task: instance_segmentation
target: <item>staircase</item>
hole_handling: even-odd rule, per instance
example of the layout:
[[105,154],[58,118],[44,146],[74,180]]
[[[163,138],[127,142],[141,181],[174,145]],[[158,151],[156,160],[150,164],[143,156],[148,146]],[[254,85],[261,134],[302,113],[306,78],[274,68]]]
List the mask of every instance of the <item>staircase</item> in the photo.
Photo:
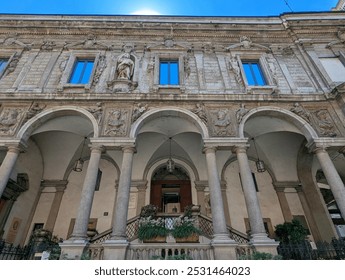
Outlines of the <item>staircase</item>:
[[[169,236],[167,243],[160,243],[154,244],[142,243],[138,241],[139,216],[134,217],[128,221],[126,231],[127,239],[130,244],[127,250],[126,259],[131,260],[160,259],[185,259],[211,260],[214,259],[213,249],[210,242],[214,233],[213,230],[212,219],[199,213],[195,216],[197,225],[202,232],[199,243],[176,243],[173,238],[169,241]],[[97,235],[90,240],[89,250],[91,259],[102,260],[103,245],[102,247],[103,242],[109,239],[112,232],[112,228],[106,231]],[[227,228],[231,239],[235,240],[238,244],[236,249],[238,256],[246,254],[251,251],[251,247],[249,244],[249,240],[248,236],[228,226]],[[174,220],[179,215],[162,214],[157,216],[165,220],[165,225],[168,227],[172,225]]]

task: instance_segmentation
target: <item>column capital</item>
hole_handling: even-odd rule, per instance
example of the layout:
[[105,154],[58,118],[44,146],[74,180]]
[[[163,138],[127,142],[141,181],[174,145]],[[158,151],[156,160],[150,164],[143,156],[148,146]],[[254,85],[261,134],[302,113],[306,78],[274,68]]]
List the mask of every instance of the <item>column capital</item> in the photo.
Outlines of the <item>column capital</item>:
[[124,146],[120,147],[122,148],[123,153],[132,153],[132,154],[136,153],[136,149],[135,146],[130,145],[128,146]]
[[141,192],[146,191],[147,187],[147,185],[148,181],[146,180],[143,180],[139,181],[132,181],[131,186],[132,187],[137,188],[138,192]]
[[195,181],[194,184],[195,182],[195,187],[197,191],[204,191],[207,186],[208,188],[208,181]]
[[218,147],[216,146],[210,145],[206,145],[208,146],[204,146],[203,151],[203,153],[214,153],[216,152]]
[[90,147],[91,152],[97,152],[101,153],[105,152],[105,147],[102,145],[96,143],[92,143],[94,144],[89,145],[89,149]]
[[41,182],[41,186],[42,188],[51,187],[55,187],[56,189],[56,191],[64,191],[68,183],[68,180],[42,180]]
[[245,143],[241,144],[240,144],[233,146],[232,151],[232,152],[237,153],[246,153],[248,149],[251,146],[248,144],[243,144]]

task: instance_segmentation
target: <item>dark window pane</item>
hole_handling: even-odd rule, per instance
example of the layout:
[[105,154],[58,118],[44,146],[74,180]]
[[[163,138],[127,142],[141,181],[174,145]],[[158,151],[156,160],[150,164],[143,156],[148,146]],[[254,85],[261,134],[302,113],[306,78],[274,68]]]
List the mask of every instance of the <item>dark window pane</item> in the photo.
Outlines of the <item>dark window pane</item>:
[[94,63],[94,61],[90,60],[77,60],[74,67],[73,72],[70,79],[69,83],[78,84],[86,84],[89,82],[93,67]]

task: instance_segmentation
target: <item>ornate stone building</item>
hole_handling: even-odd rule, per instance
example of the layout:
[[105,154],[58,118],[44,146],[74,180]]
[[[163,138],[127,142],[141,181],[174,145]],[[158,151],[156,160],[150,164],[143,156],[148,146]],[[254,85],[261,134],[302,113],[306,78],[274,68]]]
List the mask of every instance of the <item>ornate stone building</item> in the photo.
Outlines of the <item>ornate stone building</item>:
[[[0,15],[0,181],[0,236],[8,242],[25,245],[35,229],[44,228],[63,239],[61,246],[64,254],[75,258],[89,245],[95,259],[134,259],[152,255],[151,250],[191,250],[198,253],[193,257],[208,259],[234,259],[241,246],[255,246],[258,251],[274,252],[278,243],[274,241],[274,226],[297,218],[308,228],[310,241],[330,240],[344,235],[345,199],[344,181],[345,177],[345,14],[340,12],[287,14],[271,17],[68,16]],[[197,244],[182,245],[171,240],[164,244],[147,246],[136,239],[134,234],[141,208],[154,203],[162,216],[180,214],[188,204],[200,205],[199,222],[209,226]]]

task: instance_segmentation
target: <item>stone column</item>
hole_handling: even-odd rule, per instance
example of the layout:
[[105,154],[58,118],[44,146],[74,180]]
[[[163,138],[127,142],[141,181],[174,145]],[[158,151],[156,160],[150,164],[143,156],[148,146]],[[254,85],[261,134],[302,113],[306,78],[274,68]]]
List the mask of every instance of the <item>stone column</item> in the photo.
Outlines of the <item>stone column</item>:
[[91,147],[91,153],[89,162],[85,178],[81,195],[81,199],[75,224],[73,232],[70,239],[80,239],[85,240],[87,237],[87,229],[90,217],[95,188],[96,183],[98,174],[99,163],[103,149],[101,146],[96,145]]
[[65,189],[68,182],[67,180],[46,180],[41,183],[42,187],[54,187],[55,189],[55,193],[54,197],[48,217],[45,225],[45,229],[51,231],[49,232],[53,232],[56,220],[59,212],[62,199],[64,192]]
[[140,182],[136,182],[138,183],[134,186],[136,187],[138,191],[137,196],[137,208],[136,213],[138,216],[141,212],[142,207],[145,206],[145,202],[147,186],[147,181],[144,181]]
[[19,146],[20,145],[13,145],[8,147],[8,150],[4,159],[0,167],[0,197],[1,197],[7,184],[13,169],[18,157],[21,150]]
[[251,237],[251,243],[255,246],[258,251],[262,251],[271,253],[276,254],[276,248],[278,244],[269,238],[268,237],[264,227],[263,219],[256,191],[255,186],[246,151],[248,147],[247,145],[241,145],[233,147],[237,157],[244,196],[247,208],[249,223],[250,223],[251,231],[250,235]]
[[205,215],[206,215],[205,198],[205,191],[204,193],[206,186],[207,188],[207,182],[196,181],[195,183],[195,187],[197,192],[197,202],[200,206],[200,212]]
[[212,212],[212,218],[214,234],[212,242],[212,246],[214,247],[215,255],[215,259],[236,259],[236,252],[235,250],[236,242],[230,238],[226,223],[224,211],[222,195],[220,182],[217,168],[216,157],[216,147],[206,147],[204,150],[206,158],[210,195],[211,206]]
[[60,246],[62,250],[61,255],[66,255],[71,259],[80,259],[83,251],[87,243],[87,230],[89,221],[97,178],[98,174],[99,162],[104,148],[99,145],[92,145],[91,149],[91,153],[82,191],[81,196],[80,204],[78,209],[77,216],[72,234],[70,238],[62,243]]
[[126,250],[128,243],[126,235],[127,219],[130,194],[131,180],[132,170],[133,156],[136,149],[132,146],[128,146],[123,148],[123,157],[120,176],[116,202],[115,209],[112,231],[111,238],[103,243],[104,251],[104,259],[108,259],[121,260],[125,259]]
[[280,205],[285,222],[291,222],[293,218],[288,202],[285,193],[285,187],[280,185],[279,183],[275,183],[274,185]]
[[328,153],[325,149],[324,147],[317,147],[314,151],[317,157],[322,169],[324,173],[331,190],[336,201],[339,209],[343,218],[345,219],[345,187],[332,161]]
[[226,224],[230,226],[231,226],[231,220],[229,210],[229,206],[226,192],[227,186],[225,181],[223,182],[222,180],[221,185],[221,189],[223,200],[223,204],[225,216]]

